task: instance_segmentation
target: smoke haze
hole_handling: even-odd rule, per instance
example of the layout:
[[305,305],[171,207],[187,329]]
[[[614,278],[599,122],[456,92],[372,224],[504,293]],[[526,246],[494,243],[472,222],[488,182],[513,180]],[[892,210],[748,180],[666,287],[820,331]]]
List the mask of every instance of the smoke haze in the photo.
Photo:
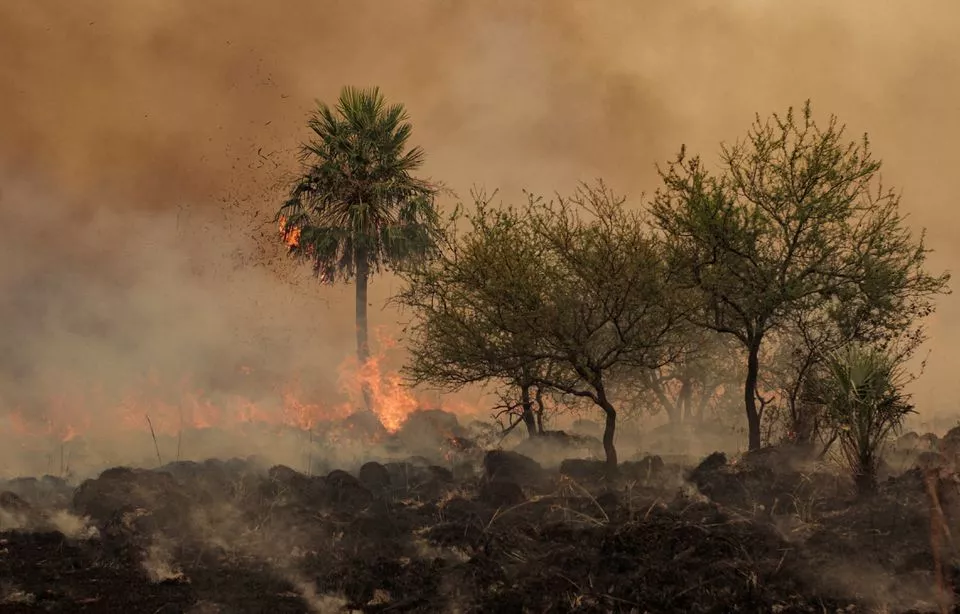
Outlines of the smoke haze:
[[[236,369],[247,365],[264,374],[310,373],[309,391],[336,391],[337,365],[353,351],[352,288],[321,288],[281,255],[272,222],[284,178],[296,170],[296,146],[306,137],[304,122],[316,99],[333,101],[342,85],[379,85],[389,100],[406,103],[414,124],[414,141],[429,153],[425,173],[464,195],[477,183],[515,197],[521,188],[550,193],[598,176],[636,200],[657,188],[654,164],[671,158],[682,143],[713,161],[720,141],[740,137],[754,118],[812,99],[817,117],[836,112],[854,136],[867,131],[914,224],[927,228],[934,270],[953,268],[960,255],[954,195],[960,193],[960,113],[960,5],[944,0],[923,3],[700,1],[672,5],[650,2],[503,1],[463,3],[439,0],[286,2],[37,0],[0,4],[0,313],[6,328],[0,340],[0,405],[26,408],[90,380],[104,385],[136,379],[148,368],[190,374],[203,389],[231,391],[240,385]],[[958,299],[946,297],[931,325],[930,362],[915,399],[923,416],[955,413]],[[372,285],[372,322],[396,331],[396,315],[378,308],[394,288],[387,277]],[[268,395],[266,383],[247,395]]]

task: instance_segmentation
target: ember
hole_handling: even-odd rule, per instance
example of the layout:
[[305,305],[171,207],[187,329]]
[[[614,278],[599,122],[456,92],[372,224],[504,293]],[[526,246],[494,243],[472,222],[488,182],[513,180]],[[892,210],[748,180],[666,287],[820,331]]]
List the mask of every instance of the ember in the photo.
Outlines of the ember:
[[279,219],[279,232],[283,242],[290,250],[298,246],[302,231],[301,227],[287,228],[287,218],[282,216]]

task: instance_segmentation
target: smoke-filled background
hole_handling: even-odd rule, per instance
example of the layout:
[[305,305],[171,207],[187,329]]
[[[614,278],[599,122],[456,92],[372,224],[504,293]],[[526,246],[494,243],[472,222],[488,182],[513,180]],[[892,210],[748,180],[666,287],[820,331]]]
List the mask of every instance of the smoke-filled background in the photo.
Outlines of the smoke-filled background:
[[[903,203],[917,229],[927,227],[933,269],[952,268],[960,255],[955,197],[960,191],[960,109],[960,6],[950,0],[919,3],[730,1],[640,2],[382,0],[253,2],[35,0],[0,4],[0,322],[0,406],[28,420],[42,412],[72,413],[103,398],[135,409],[138,395],[164,396],[171,389],[198,389],[208,396],[240,394],[254,402],[276,403],[279,387],[295,382],[304,399],[329,403],[342,396],[337,367],[354,351],[352,287],[322,288],[283,257],[272,220],[286,179],[296,168],[296,148],[307,135],[304,122],[316,99],[333,101],[343,85],[379,85],[389,100],[406,103],[415,126],[413,140],[429,153],[425,173],[466,197],[474,184],[517,197],[521,188],[550,193],[599,176],[637,202],[657,187],[655,164],[671,158],[683,143],[714,161],[719,142],[742,136],[754,117],[812,100],[818,118],[836,112],[854,137],[866,130],[885,165],[884,179],[903,190]],[[955,375],[958,299],[947,297],[931,325],[930,360],[915,397],[924,417],[954,413],[959,385]],[[377,278],[372,289],[372,322],[392,337],[399,333],[397,313],[379,308],[394,289],[390,278]]]

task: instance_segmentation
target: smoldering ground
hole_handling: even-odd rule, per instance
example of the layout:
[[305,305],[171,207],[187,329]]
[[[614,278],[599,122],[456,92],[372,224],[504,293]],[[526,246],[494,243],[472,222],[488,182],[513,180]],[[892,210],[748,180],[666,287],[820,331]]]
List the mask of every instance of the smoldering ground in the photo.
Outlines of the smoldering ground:
[[[291,372],[309,373],[304,392],[323,401],[337,390],[336,366],[352,349],[350,288],[321,288],[282,258],[272,218],[314,99],[331,100],[343,84],[379,85],[391,100],[406,102],[428,159],[426,173],[464,195],[474,183],[517,197],[520,187],[548,193],[600,175],[635,201],[656,187],[655,162],[669,159],[683,142],[712,160],[718,142],[740,136],[753,118],[813,99],[817,114],[837,113],[855,135],[868,130],[889,182],[901,187],[914,224],[928,228],[933,268],[950,268],[955,260],[958,116],[960,8],[948,0],[922,3],[738,2],[645,3],[376,1],[329,2],[54,2],[0,4],[0,403],[39,423],[52,410],[75,419],[77,394],[123,400],[130,389],[158,397],[180,392],[179,375],[209,394],[238,392],[265,404],[276,403],[276,383]],[[304,569],[337,594],[375,609],[385,577],[396,600],[438,596],[428,607],[466,603],[495,610],[556,595],[574,605],[620,608],[625,602],[723,603],[710,581],[769,606],[826,559],[852,570],[840,592],[862,581],[862,561],[892,561],[875,575],[907,593],[898,603],[931,591],[924,492],[908,476],[876,505],[835,510],[831,488],[796,476],[795,514],[784,513],[773,496],[761,499],[785,535],[742,519],[759,512],[758,500],[724,500],[725,512],[697,497],[663,505],[664,491],[633,489],[616,499],[525,488],[519,495],[530,502],[505,516],[495,496],[516,497],[517,489],[490,489],[476,502],[473,477],[413,497],[406,491],[359,514],[344,497],[346,478],[305,479],[290,471],[244,473],[245,466],[213,463],[194,475],[109,473],[89,501],[116,503],[93,511],[73,501],[52,506],[92,514],[106,538],[91,545],[66,544],[52,533],[5,534],[4,575],[21,584],[2,587],[4,599],[77,600],[133,595],[138,564],[174,576],[184,569],[193,584],[164,582],[142,591],[140,605],[193,604],[197,593],[230,578],[223,600],[255,589],[277,603],[301,578],[279,583],[235,565],[247,554],[274,572]],[[931,359],[915,399],[924,416],[953,413],[956,298],[946,298],[932,326]],[[745,469],[726,467],[697,484],[717,500],[766,487]],[[116,463],[152,456],[151,443],[142,424],[136,437],[121,438]],[[598,570],[612,579],[617,602],[566,579]],[[97,576],[109,590],[71,593],[76,568]],[[10,430],[0,441],[0,460],[8,469],[24,458]],[[422,532],[436,552],[413,552],[413,542],[382,537]],[[389,277],[374,283],[372,302],[378,306],[392,289]],[[298,527],[317,531],[307,548],[293,552]],[[374,310],[374,323],[395,327],[396,313]],[[223,491],[205,506],[189,507],[194,494]],[[522,579],[515,592],[492,590],[507,577]],[[140,499],[108,490],[127,484],[141,487]],[[168,377],[152,388],[150,370]],[[745,544],[749,561],[729,544]]]
[[[623,465],[625,485],[588,477],[603,464],[565,463],[558,474],[516,454],[493,451],[484,456],[482,472],[429,466],[417,461],[367,464],[354,474],[341,471],[309,476],[284,466],[267,468],[237,460],[169,464],[157,471],[114,468],[74,489],[56,479],[0,481],[0,604],[12,611],[99,608],[111,611],[252,612],[270,608],[291,612],[623,611],[630,607],[707,612],[729,609],[733,603],[750,610],[787,612],[852,611],[930,612],[944,596],[932,572],[927,504],[918,474],[909,472],[884,485],[876,498],[850,506],[833,473],[797,471],[786,458],[749,457],[733,464],[713,455],[691,471],[653,459]],[[944,490],[943,506],[954,514],[958,510],[955,492]]]
[[[240,385],[235,369],[247,358],[268,375],[296,367],[311,373],[311,390],[333,390],[333,363],[350,354],[352,341],[350,288],[319,288],[282,258],[271,221],[285,176],[296,170],[295,148],[306,136],[303,122],[315,99],[331,100],[343,84],[380,85],[389,99],[406,102],[415,125],[414,139],[429,152],[426,173],[464,195],[474,183],[499,188],[510,198],[522,187],[548,193],[600,175],[635,201],[656,187],[654,163],[671,158],[682,142],[713,160],[717,142],[740,136],[754,117],[813,99],[817,114],[838,113],[853,135],[869,130],[877,154],[886,161],[885,179],[901,188],[914,224],[928,228],[933,268],[949,268],[957,256],[951,196],[957,192],[955,141],[960,129],[956,112],[959,9],[946,0],[921,6],[828,3],[700,2],[671,7],[652,3],[501,2],[471,3],[290,2],[286,3],[83,2],[10,4],[0,8],[0,158],[3,171],[2,224],[3,399],[26,413],[52,393],[95,382],[106,389],[145,370],[174,366],[205,387],[233,389]],[[931,360],[915,398],[924,416],[953,412],[953,321],[960,307],[947,297],[932,325]],[[381,305],[395,283],[385,277],[374,283],[372,303]],[[396,313],[374,310],[374,323],[395,327]],[[266,380],[250,394],[274,394]]]

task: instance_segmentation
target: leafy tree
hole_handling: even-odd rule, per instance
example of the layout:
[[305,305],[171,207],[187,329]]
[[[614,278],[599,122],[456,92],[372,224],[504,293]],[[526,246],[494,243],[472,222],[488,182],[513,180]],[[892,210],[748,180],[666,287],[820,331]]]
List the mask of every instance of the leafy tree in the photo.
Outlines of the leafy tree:
[[649,234],[643,215],[628,210],[623,199],[601,184],[581,187],[573,196],[550,202],[532,199],[526,213],[535,243],[546,246],[546,275],[537,282],[541,299],[527,324],[538,340],[520,358],[550,365],[547,377],[539,373],[537,382],[551,389],[591,401],[605,413],[603,444],[607,462],[611,470],[617,466],[615,438],[617,411],[611,389],[621,375],[639,369],[654,369],[674,359],[680,343],[678,335],[684,305],[680,294],[675,292],[658,242]]
[[779,413],[769,419],[780,423],[767,425],[772,430],[779,426],[784,440],[812,453],[818,442],[823,444],[823,454],[832,442],[830,430],[823,419],[822,403],[816,391],[823,372],[822,363],[824,352],[830,352],[842,346],[845,342],[839,341],[831,335],[829,324],[817,318],[808,319],[804,313],[796,321],[786,324],[784,328],[768,335],[767,344],[768,348],[762,361],[766,363],[766,367],[760,374],[764,389],[773,391],[777,397]]
[[[379,90],[344,87],[334,108],[321,102],[307,123],[314,136],[302,148],[302,172],[292,184],[288,198],[280,208],[277,217],[285,241],[296,258],[310,263],[321,282],[356,281],[356,301],[357,355],[361,366],[369,360],[367,294],[370,274],[429,257],[434,251],[439,228],[435,199],[439,187],[412,174],[421,167],[425,157],[422,148],[407,146],[412,128],[403,104],[388,105]],[[364,387],[366,406],[371,409],[370,391]]]
[[[892,330],[912,330],[919,340],[923,335],[923,319],[934,310],[933,297],[946,291],[948,275],[930,275],[924,269],[927,254],[922,235],[918,238],[909,231],[899,210],[899,194],[882,186],[879,179],[880,162],[873,158],[866,135],[861,141],[846,142],[843,128],[833,116],[823,129],[814,122],[808,102],[798,119],[791,108],[784,116],[776,114],[764,121],[758,117],[744,140],[721,148],[722,170],[716,176],[707,171],[698,157],[688,158],[683,148],[675,161],[660,171],[663,182],[652,207],[653,216],[668,245],[673,266],[685,274],[684,285],[699,292],[700,307],[690,319],[699,326],[734,337],[745,350],[747,365],[743,393],[751,450],[761,446],[762,403],[757,396],[761,349],[770,332],[783,330],[792,319],[821,310],[832,310],[837,325],[851,337],[867,338]],[[857,304],[861,309],[837,308]]]
[[[407,283],[394,299],[403,308],[409,308],[415,315],[414,321],[408,328],[410,359],[403,371],[415,385],[429,383],[453,392],[471,384],[497,382],[508,387],[509,392],[501,394],[500,412],[518,416],[532,437],[542,432],[543,386],[538,384],[538,374],[549,367],[545,364],[516,358],[537,342],[534,331],[517,323],[517,311],[535,308],[529,293],[530,280],[543,278],[544,248],[533,240],[520,212],[510,208],[499,210],[489,205],[494,195],[474,193],[474,213],[465,215],[458,209],[439,243],[439,257],[405,269],[400,275]],[[463,222],[470,228],[462,237],[456,229]],[[516,424],[511,420],[507,430]]]
[[[866,337],[863,330],[843,330],[833,310],[846,308],[842,305],[829,305],[824,308],[815,308],[794,313],[780,328],[769,335],[767,341],[768,348],[764,360],[766,367],[760,376],[766,389],[771,390],[778,396],[781,426],[787,441],[813,454],[819,445],[819,456],[825,455],[836,439],[836,432],[824,414],[825,404],[822,392],[824,379],[827,375],[824,363],[825,356],[854,342],[864,342]],[[901,358],[906,359],[916,348],[912,344],[902,345]],[[884,345],[896,337],[896,331],[888,331],[890,338],[884,340]]]
[[634,384],[640,383],[638,403],[660,409],[666,413],[670,423],[675,426],[703,421],[710,403],[727,389],[736,373],[737,349],[723,336],[689,328],[686,332],[687,341],[675,360],[655,369],[640,369],[634,379]]
[[[522,369],[519,376],[508,380],[509,388],[499,393],[500,402],[495,408],[494,417],[501,426],[504,437],[520,423],[525,424],[529,436],[533,437],[545,434],[544,423],[544,417],[547,412],[547,399],[555,400],[549,390],[543,386],[536,383],[537,379]],[[502,424],[505,417],[508,424]]]
[[883,308],[882,298],[870,293],[848,293],[844,298],[811,305],[793,312],[768,340],[772,347],[768,353],[766,372],[761,375],[767,387],[778,392],[786,420],[785,426],[793,443],[812,451],[819,445],[821,456],[827,453],[838,435],[824,414],[826,407],[822,392],[825,378],[829,376],[824,364],[825,359],[830,353],[855,343],[871,345],[892,353],[899,362],[906,362],[926,339],[923,318],[929,312],[926,306],[909,306],[904,313]]
[[855,343],[829,353],[825,358],[828,418],[838,429],[838,438],[843,456],[854,476],[860,494],[869,494],[876,489],[876,477],[882,449],[889,435],[901,427],[906,417],[914,410],[903,390],[908,378],[899,356],[887,350]]
[[411,287],[399,300],[416,311],[411,338],[412,363],[409,369],[418,379],[459,384],[496,378],[517,383],[518,375],[539,388],[590,400],[605,412],[604,450],[610,468],[617,467],[615,437],[617,409],[608,387],[624,370],[658,367],[672,357],[674,331],[680,318],[659,247],[639,215],[625,210],[624,201],[603,186],[583,187],[571,197],[549,202],[531,197],[523,212],[511,208],[493,211],[480,202],[471,230],[452,244],[438,260],[408,277]]

